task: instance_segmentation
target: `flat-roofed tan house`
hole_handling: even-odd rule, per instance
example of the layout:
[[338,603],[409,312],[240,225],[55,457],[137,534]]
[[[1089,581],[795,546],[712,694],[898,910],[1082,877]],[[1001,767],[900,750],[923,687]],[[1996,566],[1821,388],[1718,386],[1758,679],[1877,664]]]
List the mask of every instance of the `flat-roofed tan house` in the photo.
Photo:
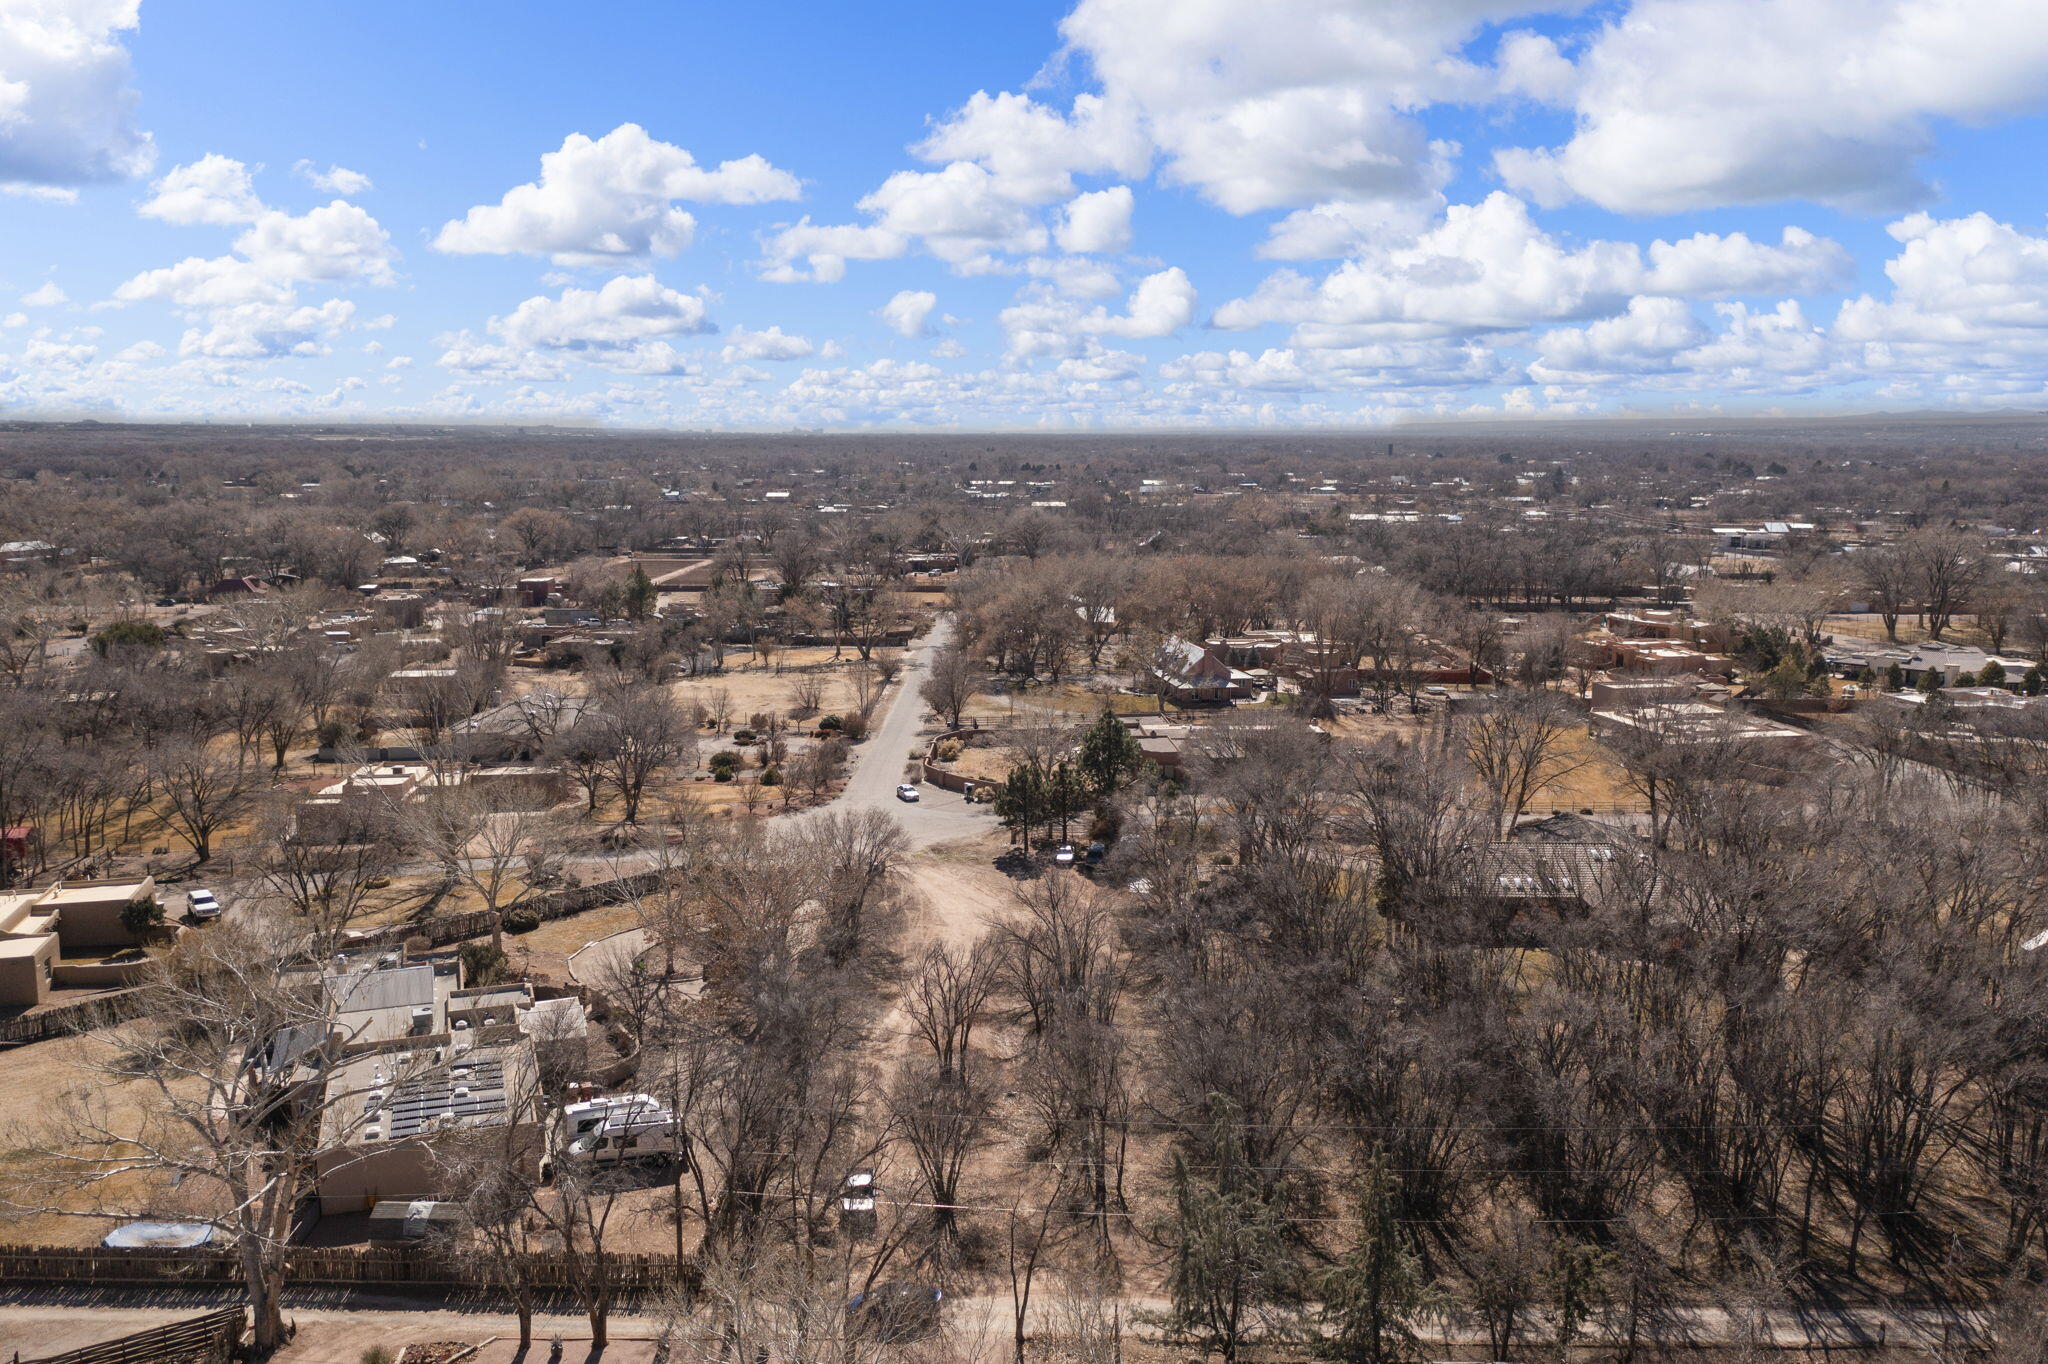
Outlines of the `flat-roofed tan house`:
[[[462,988],[452,961],[344,961],[322,979],[328,1035],[296,1050],[291,1062],[306,1096],[319,1095],[321,1139],[314,1165],[314,1188],[324,1214],[367,1212],[379,1201],[447,1198],[459,1195],[447,1163],[436,1156],[452,1144],[483,1143],[495,1155],[537,1162],[542,1144],[535,1038],[525,1024],[542,1001],[526,981]],[[545,1001],[551,1013],[562,1013],[561,1029],[581,1033],[585,1020],[580,1000],[568,997]]]
[[470,791],[495,811],[542,811],[564,800],[569,793],[569,778],[558,769],[538,764],[440,765],[421,762],[381,762],[361,766],[341,780],[318,789],[294,805],[293,842],[317,844],[344,844],[368,841],[378,836],[379,826],[392,809],[420,804],[460,791]]
[[0,893],[0,1007],[31,1007],[46,1002],[56,981],[59,959],[68,952],[136,946],[143,940],[123,923],[123,911],[132,900],[156,897],[154,877],[57,882],[48,887]]
[[407,1049],[403,1044],[346,1057],[326,1077],[320,1149],[313,1165],[322,1214],[369,1212],[380,1200],[440,1199],[459,1193],[436,1149],[485,1142],[494,1156],[510,1152],[521,1164],[540,1158],[541,1133],[532,1041],[513,1028],[494,1028],[474,1039],[456,1038],[442,1044]]

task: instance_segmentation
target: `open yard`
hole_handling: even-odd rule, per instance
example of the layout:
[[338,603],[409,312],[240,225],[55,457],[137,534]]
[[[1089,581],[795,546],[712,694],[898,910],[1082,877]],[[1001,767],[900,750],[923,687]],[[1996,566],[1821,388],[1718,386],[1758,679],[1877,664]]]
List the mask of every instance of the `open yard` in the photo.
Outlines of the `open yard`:
[[[59,1038],[0,1051],[0,1093],[18,1096],[0,1118],[0,1168],[50,1170],[50,1161],[36,1153],[66,1148],[76,1134],[67,1130],[62,1116],[73,1104],[86,1101],[109,1130],[126,1135],[141,1133],[146,1115],[162,1102],[155,1088],[139,1082],[110,1086],[89,1067],[112,1046],[104,1033]],[[48,1210],[0,1217],[0,1229],[10,1241],[44,1245],[95,1246],[118,1221],[86,1216],[96,1208],[138,1199],[149,1187],[147,1175],[116,1176],[97,1186],[74,1182],[40,1192]],[[175,1211],[174,1194],[165,1190],[166,1212]]]
[[855,707],[855,694],[848,677],[858,660],[852,648],[842,651],[841,658],[834,663],[831,648],[801,648],[775,651],[765,666],[752,659],[746,649],[729,649],[723,673],[678,680],[670,688],[680,703],[715,710],[720,692],[725,695],[734,727],[744,725],[751,715],[765,713],[790,718],[797,705],[797,692],[807,677],[817,680],[820,690],[818,715],[840,713]]

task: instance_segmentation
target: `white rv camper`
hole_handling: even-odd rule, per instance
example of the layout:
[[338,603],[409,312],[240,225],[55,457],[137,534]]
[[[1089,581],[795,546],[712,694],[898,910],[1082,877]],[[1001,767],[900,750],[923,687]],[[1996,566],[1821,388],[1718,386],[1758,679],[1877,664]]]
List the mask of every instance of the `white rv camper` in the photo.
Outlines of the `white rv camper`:
[[684,1154],[679,1147],[679,1125],[673,1113],[648,1094],[606,1096],[570,1104],[560,1110],[556,1133],[556,1154],[563,1160],[608,1164],[647,1159],[675,1159]]

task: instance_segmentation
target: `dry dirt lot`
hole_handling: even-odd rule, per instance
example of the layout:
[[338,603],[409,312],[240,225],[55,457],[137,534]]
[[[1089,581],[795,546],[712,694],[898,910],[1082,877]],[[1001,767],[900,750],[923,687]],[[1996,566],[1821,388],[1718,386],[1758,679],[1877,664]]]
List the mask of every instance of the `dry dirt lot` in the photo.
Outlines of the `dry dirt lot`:
[[545,923],[530,933],[507,936],[506,945],[515,975],[544,975],[557,982],[568,981],[567,957],[589,944],[614,933],[641,926],[639,912],[629,903],[598,908]]
[[[60,1114],[74,1100],[88,1097],[109,1129],[123,1134],[140,1133],[147,1112],[159,1104],[158,1090],[140,1083],[110,1086],[86,1068],[95,1057],[105,1055],[111,1045],[103,1033],[56,1039],[0,1051],[0,1093],[18,1097],[0,1112],[0,1181],[28,1168],[48,1168],[48,1158],[35,1155],[38,1150],[64,1149],[67,1133]],[[47,1204],[53,1210],[0,1221],[0,1234],[11,1242],[63,1246],[95,1246],[118,1221],[75,1215],[140,1199],[150,1186],[147,1176],[118,1176],[96,1189],[77,1184]]]
[[[1563,747],[1566,761],[1574,768],[1537,794],[1531,804],[1531,814],[1548,814],[1554,811],[1590,809],[1597,813],[1638,812],[1647,808],[1641,796],[1627,787],[1622,768],[1607,749],[1592,739],[1585,727],[1575,727],[1566,737]],[[1344,737],[1368,742],[1391,737],[1406,743],[1435,732],[1441,718],[1435,715],[1407,716],[1397,704],[1395,715],[1350,714],[1330,724],[1330,729]]]
[[[1873,614],[1828,616],[1822,628],[1829,634],[1881,642],[1887,640],[1880,617]],[[1976,626],[1976,617],[1970,613],[1955,616],[1944,636],[1951,642],[1988,648],[1988,640]],[[1898,632],[1900,643],[1909,645],[1926,639],[1926,632],[1919,618],[1909,614],[1900,618]]]
[[993,831],[984,836],[935,846],[905,863],[906,883],[918,901],[908,923],[903,951],[909,956],[936,942],[958,951],[982,935],[989,920],[1003,917],[1015,907],[1015,883],[991,864],[1007,845],[1001,834]]
[[728,651],[726,672],[680,680],[671,685],[679,703],[710,705],[712,696],[721,689],[730,696],[734,727],[743,726],[751,713],[764,712],[788,717],[793,706],[792,687],[807,674],[791,671],[801,665],[831,664],[829,671],[809,674],[823,683],[820,714],[829,714],[854,708],[853,691],[846,678],[858,657],[852,649],[843,650],[840,660],[834,665],[831,648],[798,648],[775,651],[767,667],[755,665],[744,648]]

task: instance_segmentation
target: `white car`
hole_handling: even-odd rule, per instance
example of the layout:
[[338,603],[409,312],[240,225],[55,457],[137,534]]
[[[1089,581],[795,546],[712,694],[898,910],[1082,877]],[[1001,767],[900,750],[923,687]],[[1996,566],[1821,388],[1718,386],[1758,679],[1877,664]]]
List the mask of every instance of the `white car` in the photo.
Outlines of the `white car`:
[[906,783],[898,786],[896,790],[897,799],[914,804],[920,800],[919,788],[914,784]]
[[213,893],[207,889],[200,888],[188,891],[188,915],[196,921],[207,922],[219,918],[223,912],[223,908]]
[[1072,844],[1060,844],[1056,850],[1053,859],[1056,865],[1069,866],[1075,863],[1076,857],[1076,850]]

